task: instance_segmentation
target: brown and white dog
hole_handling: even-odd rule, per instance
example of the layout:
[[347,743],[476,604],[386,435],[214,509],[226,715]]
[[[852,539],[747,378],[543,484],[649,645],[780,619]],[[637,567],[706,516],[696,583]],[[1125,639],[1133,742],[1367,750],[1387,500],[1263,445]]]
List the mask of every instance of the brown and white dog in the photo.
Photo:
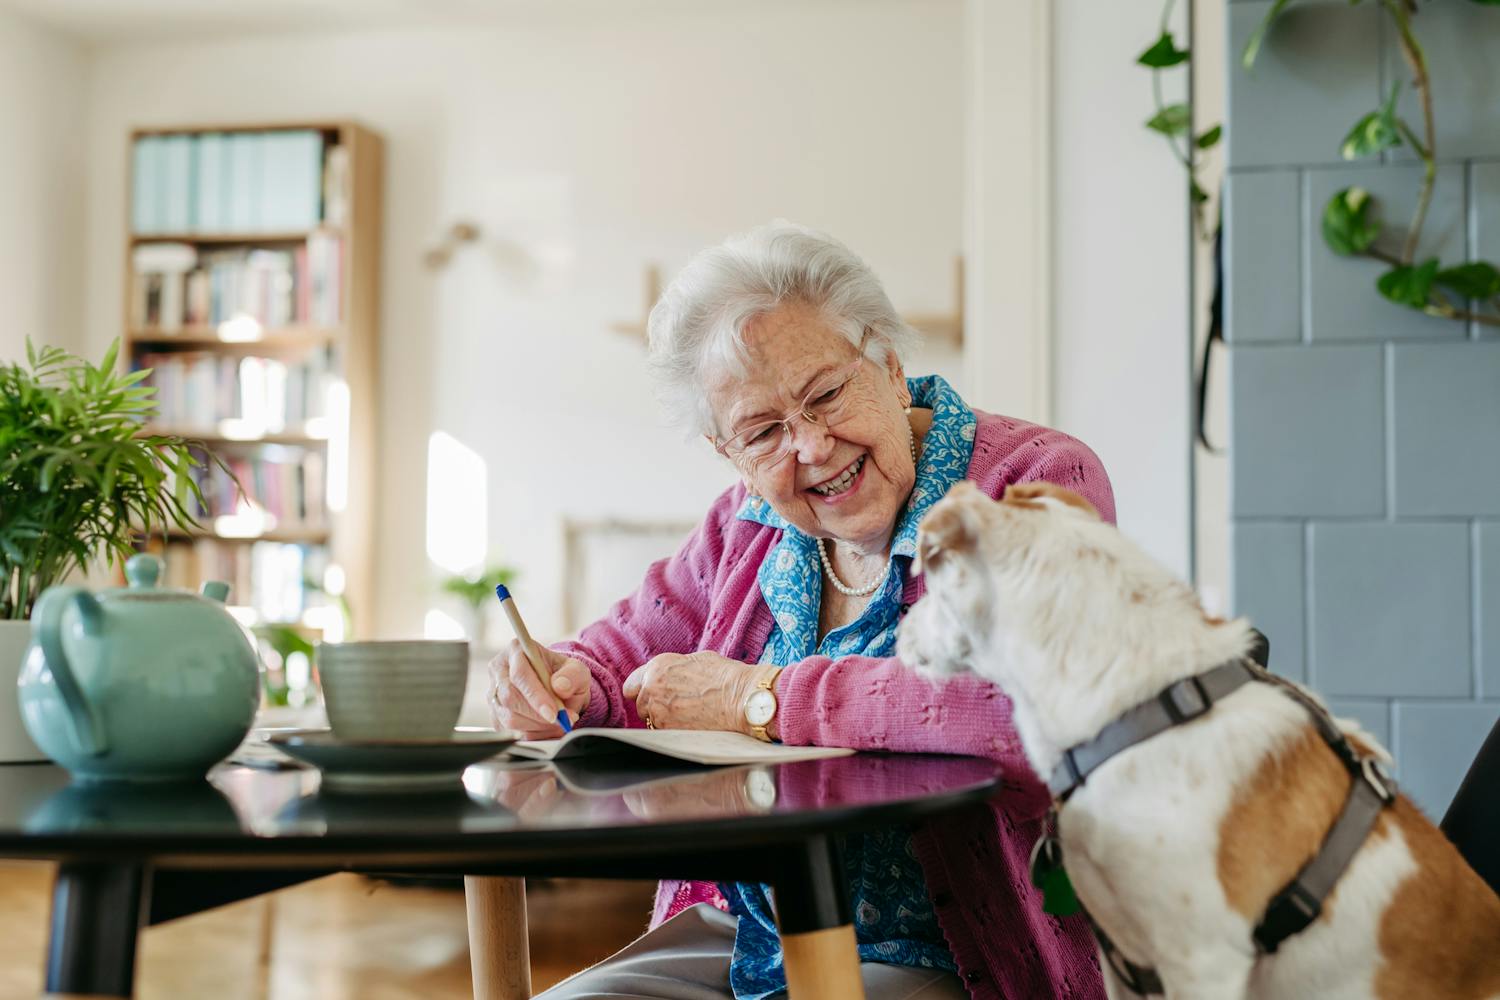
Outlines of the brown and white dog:
[[[1321,917],[1270,955],[1258,954],[1251,933],[1272,898],[1314,854],[1349,794],[1351,777],[1312,726],[1307,710],[1270,684],[1248,683],[1204,715],[1137,744],[1100,766],[1064,805],[1057,822],[1067,869],[1083,905],[1129,960],[1158,971],[1169,998],[1377,998],[1387,1000],[1500,998],[1500,900],[1423,814],[1404,797],[1385,811],[1326,902]],[[1003,688],[1013,701],[1016,726],[1031,764],[1042,777],[1051,773],[1064,749],[1094,737],[1108,722],[1177,681],[1246,654],[1252,641],[1248,623],[1208,620],[1191,590],[1100,518],[1086,500],[1050,484],[1013,485],[999,503],[962,482],[924,518],[918,550],[929,593],[902,623],[898,652],[904,661],[936,675],[970,668]],[[1377,744],[1351,722],[1339,723],[1366,752]],[[1104,962],[1110,997],[1132,996]]]

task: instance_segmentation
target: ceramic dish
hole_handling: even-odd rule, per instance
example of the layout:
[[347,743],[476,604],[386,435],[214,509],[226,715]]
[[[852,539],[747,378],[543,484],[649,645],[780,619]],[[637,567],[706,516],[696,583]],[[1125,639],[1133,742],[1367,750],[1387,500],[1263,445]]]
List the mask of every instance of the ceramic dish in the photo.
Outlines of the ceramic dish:
[[325,729],[273,733],[267,741],[277,749],[320,770],[324,791],[372,792],[398,792],[458,787],[464,768],[499,754],[516,740],[512,735],[488,730],[455,730],[448,740],[341,740]]

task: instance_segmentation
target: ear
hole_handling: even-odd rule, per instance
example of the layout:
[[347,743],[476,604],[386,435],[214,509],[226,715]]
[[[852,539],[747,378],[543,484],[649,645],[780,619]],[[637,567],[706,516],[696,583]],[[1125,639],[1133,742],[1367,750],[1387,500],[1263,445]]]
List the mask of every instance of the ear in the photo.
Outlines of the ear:
[[904,368],[899,358],[894,350],[888,348],[883,364],[900,400],[903,407],[912,406],[912,396],[904,375]]
[[1099,520],[1097,509],[1085,498],[1067,489],[1045,481],[1031,481],[1020,483],[1012,483],[1007,487],[1002,502],[1011,503],[1021,506],[1037,507],[1048,500],[1062,506],[1073,508],[1094,519]]
[[924,573],[946,556],[973,551],[982,526],[978,512],[973,505],[974,498],[989,502],[969,481],[963,480],[953,486],[946,497],[932,508],[920,523],[916,557],[913,563],[913,573]]

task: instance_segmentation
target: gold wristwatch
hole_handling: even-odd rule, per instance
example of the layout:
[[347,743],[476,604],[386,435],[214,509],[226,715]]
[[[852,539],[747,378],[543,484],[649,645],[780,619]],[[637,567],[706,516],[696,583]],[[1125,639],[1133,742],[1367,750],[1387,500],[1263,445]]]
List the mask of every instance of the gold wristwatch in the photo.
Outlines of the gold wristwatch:
[[765,673],[758,682],[757,687],[746,700],[744,707],[744,714],[753,735],[758,739],[765,742],[773,742],[767,728],[774,717],[778,707],[775,684],[783,668],[777,667]]

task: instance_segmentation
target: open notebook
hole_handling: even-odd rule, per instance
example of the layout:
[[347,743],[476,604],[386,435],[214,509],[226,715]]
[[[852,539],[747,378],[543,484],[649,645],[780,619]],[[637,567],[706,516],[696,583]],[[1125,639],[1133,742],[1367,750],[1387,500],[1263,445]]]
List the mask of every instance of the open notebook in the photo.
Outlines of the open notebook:
[[723,765],[784,762],[849,755],[854,750],[831,747],[793,746],[763,742],[745,734],[725,731],[580,728],[559,739],[517,742],[507,749],[512,757],[546,760],[637,750],[704,765]]

